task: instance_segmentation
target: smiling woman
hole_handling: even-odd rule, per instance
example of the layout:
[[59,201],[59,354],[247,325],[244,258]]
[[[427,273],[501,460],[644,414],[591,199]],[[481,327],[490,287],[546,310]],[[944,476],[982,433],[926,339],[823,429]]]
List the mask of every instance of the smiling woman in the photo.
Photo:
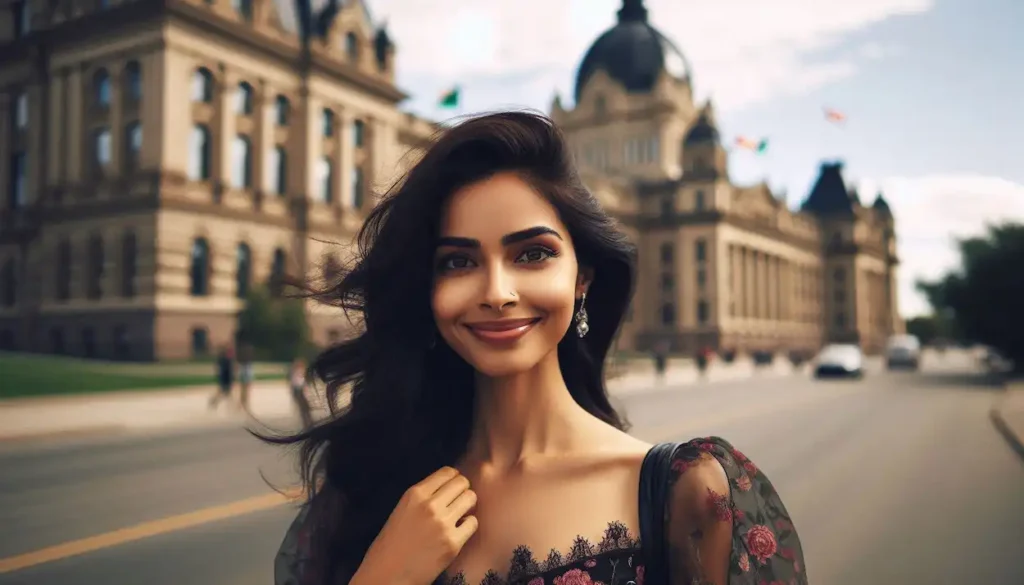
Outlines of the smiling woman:
[[342,385],[353,384],[351,402],[322,423],[296,436],[263,438],[280,444],[298,444],[309,499],[286,536],[275,565],[277,584],[411,585],[485,583],[638,585],[756,583],[762,580],[805,583],[799,542],[773,487],[753,463],[723,440],[708,438],[656,449],[626,434],[626,423],[611,405],[604,383],[604,362],[631,299],[636,251],[578,178],[562,135],[546,117],[525,113],[501,113],[471,119],[442,133],[422,159],[370,213],[359,238],[359,252],[352,267],[321,298],[362,316],[364,332],[325,351],[312,365],[335,405]]

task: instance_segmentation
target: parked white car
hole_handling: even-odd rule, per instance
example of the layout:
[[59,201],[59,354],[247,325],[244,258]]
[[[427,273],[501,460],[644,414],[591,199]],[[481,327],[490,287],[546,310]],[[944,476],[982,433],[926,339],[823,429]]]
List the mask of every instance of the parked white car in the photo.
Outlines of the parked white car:
[[890,370],[899,369],[905,369],[918,370],[920,366],[921,345],[919,340],[916,336],[910,335],[899,335],[889,338],[885,352],[886,367]]
[[864,373],[864,361],[863,354],[859,346],[852,344],[829,344],[821,351],[816,359],[814,374],[815,378],[839,377],[850,378],[861,378]]

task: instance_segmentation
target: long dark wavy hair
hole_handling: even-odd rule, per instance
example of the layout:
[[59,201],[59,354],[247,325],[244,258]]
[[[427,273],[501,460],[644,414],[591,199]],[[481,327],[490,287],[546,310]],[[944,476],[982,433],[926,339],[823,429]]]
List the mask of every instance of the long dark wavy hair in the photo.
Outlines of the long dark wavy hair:
[[[576,402],[594,416],[625,431],[626,423],[610,403],[604,381],[604,364],[631,300],[635,279],[636,249],[582,183],[562,133],[545,116],[526,112],[503,112],[471,118],[439,133],[420,161],[371,210],[358,236],[356,256],[332,286],[316,295],[320,300],[343,308],[352,320],[361,322],[360,333],[321,352],[310,368],[325,385],[332,416],[310,429],[291,436],[261,437],[271,443],[299,446],[300,471],[307,492],[311,535],[310,560],[323,585],[348,582],[404,491],[440,467],[455,464],[466,451],[474,412],[474,370],[437,335],[431,307],[434,250],[444,201],[456,190],[501,172],[514,172],[550,201],[569,230],[581,266],[594,270],[587,297],[590,331],[582,340],[571,327],[557,348],[564,381]],[[339,408],[339,395],[351,388],[349,403]]]

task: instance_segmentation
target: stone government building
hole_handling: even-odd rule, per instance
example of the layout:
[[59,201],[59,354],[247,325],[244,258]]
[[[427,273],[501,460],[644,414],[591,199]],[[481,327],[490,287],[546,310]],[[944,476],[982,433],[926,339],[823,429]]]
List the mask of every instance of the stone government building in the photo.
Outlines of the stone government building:
[[[18,0],[0,2],[0,181],[5,193],[0,211],[0,348],[116,359],[176,359],[204,353],[231,340],[246,290],[277,275],[334,270],[377,193],[409,166],[438,127],[398,108],[406,96],[394,84],[395,47],[386,30],[373,22],[364,0],[346,0],[315,46],[304,94],[295,18],[287,0],[59,0]],[[642,0],[624,0],[616,25],[595,41],[579,67],[572,110],[556,97],[550,115],[568,134],[586,182],[631,233],[640,247],[640,282],[618,347],[637,350],[666,345],[674,350],[813,351],[826,341],[851,341],[873,351],[902,326],[897,311],[894,219],[881,195],[868,207],[843,180],[841,163],[826,163],[799,213],[790,210],[766,185],[738,186],[729,181],[727,160],[711,104],[694,104],[690,69],[681,52],[649,23]],[[314,339],[322,344],[345,334],[348,324],[338,313],[310,305]]]

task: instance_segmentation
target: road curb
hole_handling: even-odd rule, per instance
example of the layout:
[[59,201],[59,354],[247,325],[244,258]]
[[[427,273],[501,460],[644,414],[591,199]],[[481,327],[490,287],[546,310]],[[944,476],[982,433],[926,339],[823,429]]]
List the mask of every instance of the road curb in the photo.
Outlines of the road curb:
[[31,433],[0,435],[0,445],[10,445],[20,443],[30,443],[53,440],[84,439],[105,436],[111,436],[124,433],[129,430],[127,426],[112,424],[107,425],[100,425],[62,430],[46,431]]
[[[1015,453],[1024,461],[1024,429],[1014,429],[1015,424],[1010,423],[1004,415],[1004,411],[1011,399],[1016,398],[1024,403],[1024,382],[1018,381],[1005,383],[1005,389],[996,403],[989,411],[989,416],[995,428]],[[1022,419],[1024,419],[1024,415],[1018,414]]]

